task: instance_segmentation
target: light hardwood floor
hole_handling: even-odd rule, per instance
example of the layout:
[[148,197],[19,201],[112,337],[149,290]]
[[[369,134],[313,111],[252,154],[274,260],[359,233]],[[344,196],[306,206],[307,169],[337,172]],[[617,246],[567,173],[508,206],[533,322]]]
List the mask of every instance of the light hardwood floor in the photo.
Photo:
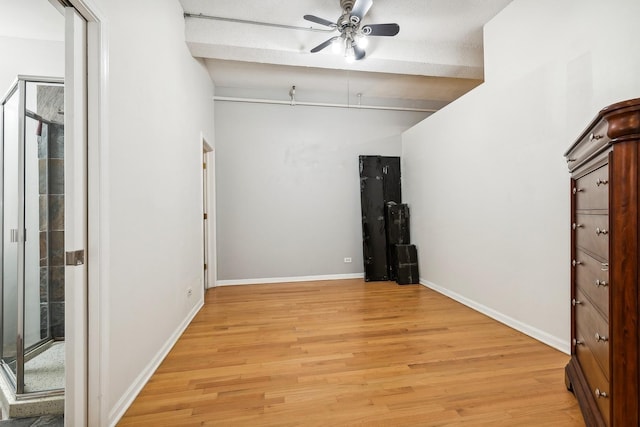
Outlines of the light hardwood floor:
[[420,285],[399,286],[392,282],[365,282],[361,280],[335,281],[224,287],[207,290],[205,305],[121,420],[119,426],[332,426],[355,425],[380,426],[584,426],[575,397],[565,389],[563,368],[568,361],[568,356]]

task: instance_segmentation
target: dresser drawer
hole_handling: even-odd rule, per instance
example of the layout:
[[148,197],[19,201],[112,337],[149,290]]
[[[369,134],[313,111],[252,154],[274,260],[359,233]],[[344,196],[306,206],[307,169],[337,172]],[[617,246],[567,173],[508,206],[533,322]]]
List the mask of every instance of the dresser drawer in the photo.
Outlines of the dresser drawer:
[[[584,346],[576,346],[576,354],[581,368],[587,381],[591,395],[596,403],[601,414],[607,425],[610,426],[610,413],[611,391],[610,384],[588,348]],[[606,396],[598,395],[598,392],[602,393],[606,393]]]
[[580,210],[603,209],[608,209],[609,200],[608,196],[609,190],[609,169],[607,164],[576,180],[574,190],[574,196],[576,199],[576,209]]
[[583,249],[596,255],[608,261],[609,256],[609,215],[602,215],[578,214],[573,225],[576,239],[576,244],[579,249]]
[[583,252],[578,250],[576,254],[575,280],[577,288],[586,295],[607,322],[609,317],[609,268],[608,263],[602,263]]
[[609,327],[608,323],[598,312],[588,298],[578,289],[575,298],[578,303],[575,304],[576,334],[576,347],[584,347],[588,348],[603,372],[606,378],[609,378]]
[[565,154],[568,167],[571,170],[575,169],[578,165],[606,147],[610,140],[607,133],[608,124],[606,120],[600,120],[592,129],[591,131],[583,136],[580,141],[576,142],[566,154]]

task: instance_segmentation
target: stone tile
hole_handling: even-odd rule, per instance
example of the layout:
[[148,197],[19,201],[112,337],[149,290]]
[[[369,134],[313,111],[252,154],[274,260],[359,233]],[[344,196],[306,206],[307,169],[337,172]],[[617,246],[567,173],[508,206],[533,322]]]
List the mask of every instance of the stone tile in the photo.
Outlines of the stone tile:
[[49,305],[46,303],[40,305],[40,339],[44,339],[48,337],[49,333],[48,315],[49,311]]
[[52,231],[48,233],[49,240],[48,242],[49,250],[49,266],[60,266],[64,265],[64,231]]
[[48,147],[49,143],[48,130],[48,126],[46,123],[42,123],[41,133],[38,139],[38,159],[46,159],[48,156]]
[[64,120],[64,116],[58,112],[60,111],[64,111],[64,86],[41,84],[37,86],[36,93],[36,111],[38,115],[51,122],[62,123]]
[[64,427],[64,415],[47,415],[39,417],[15,418],[0,421],[0,427]]
[[65,298],[65,266],[54,266],[49,268],[49,298],[50,302],[64,302]]
[[50,159],[64,159],[64,126],[59,124],[49,124],[49,141],[48,154]]
[[52,231],[60,231],[64,230],[64,195],[50,195],[48,198],[49,204],[48,202],[49,222],[48,229]]
[[61,159],[49,159],[48,164],[49,171],[48,180],[49,188],[48,186],[49,195],[60,194],[60,195],[64,194],[64,161]]
[[39,418],[35,418],[31,417],[32,418],[20,418],[0,421],[0,427],[32,427],[34,424],[38,419]]
[[60,324],[60,325],[53,326],[51,330],[51,337],[54,339],[64,340],[65,336],[65,329],[64,324]]
[[49,160],[45,159],[38,160],[39,170],[39,194],[43,195],[48,193],[48,161]]
[[49,300],[49,267],[40,267],[40,303],[47,303]]
[[64,326],[65,308],[65,304],[62,302],[55,302],[50,304],[50,323],[52,338],[57,339],[63,339],[65,335]]
[[49,227],[49,213],[48,204],[49,206],[48,196],[40,194],[39,197],[39,231],[47,231]]
[[52,416],[54,415],[47,415],[49,416],[44,416],[37,419],[35,423],[30,426],[32,427],[64,427],[64,416],[62,415]]
[[39,234],[39,244],[40,262],[40,266],[47,266],[48,264],[49,253],[48,248],[48,235],[49,233],[45,231],[41,231]]

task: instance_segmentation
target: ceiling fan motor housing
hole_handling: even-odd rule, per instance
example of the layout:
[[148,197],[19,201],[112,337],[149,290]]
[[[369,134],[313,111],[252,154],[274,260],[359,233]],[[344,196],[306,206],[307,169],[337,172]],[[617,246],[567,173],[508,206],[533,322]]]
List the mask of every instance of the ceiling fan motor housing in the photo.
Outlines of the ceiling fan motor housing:
[[350,12],[353,8],[355,1],[356,0],[340,0],[340,5],[343,11],[348,12]]

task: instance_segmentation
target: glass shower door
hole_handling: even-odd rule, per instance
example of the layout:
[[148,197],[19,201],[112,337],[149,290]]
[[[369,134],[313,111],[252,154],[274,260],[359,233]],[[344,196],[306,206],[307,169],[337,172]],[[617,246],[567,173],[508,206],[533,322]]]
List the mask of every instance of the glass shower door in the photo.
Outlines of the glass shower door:
[[4,111],[3,118],[3,172],[2,177],[4,185],[2,201],[3,201],[2,236],[3,245],[2,268],[2,278],[3,282],[2,291],[2,357],[3,365],[12,372],[15,379],[16,372],[18,317],[18,258],[19,188],[18,184],[19,176],[19,164],[18,160],[19,140],[19,92],[17,88],[3,106]]
[[64,89],[61,79],[19,76],[12,90],[2,102],[1,138],[2,156],[0,215],[2,224],[1,285],[1,331],[0,344],[2,369],[18,396],[37,393],[44,395],[62,394],[64,390],[64,342],[65,338],[64,309],[65,286],[64,247]]
[[63,86],[47,82],[26,82],[24,153],[24,224],[27,231],[24,244],[24,393],[40,392],[64,388],[64,226],[64,90]]

